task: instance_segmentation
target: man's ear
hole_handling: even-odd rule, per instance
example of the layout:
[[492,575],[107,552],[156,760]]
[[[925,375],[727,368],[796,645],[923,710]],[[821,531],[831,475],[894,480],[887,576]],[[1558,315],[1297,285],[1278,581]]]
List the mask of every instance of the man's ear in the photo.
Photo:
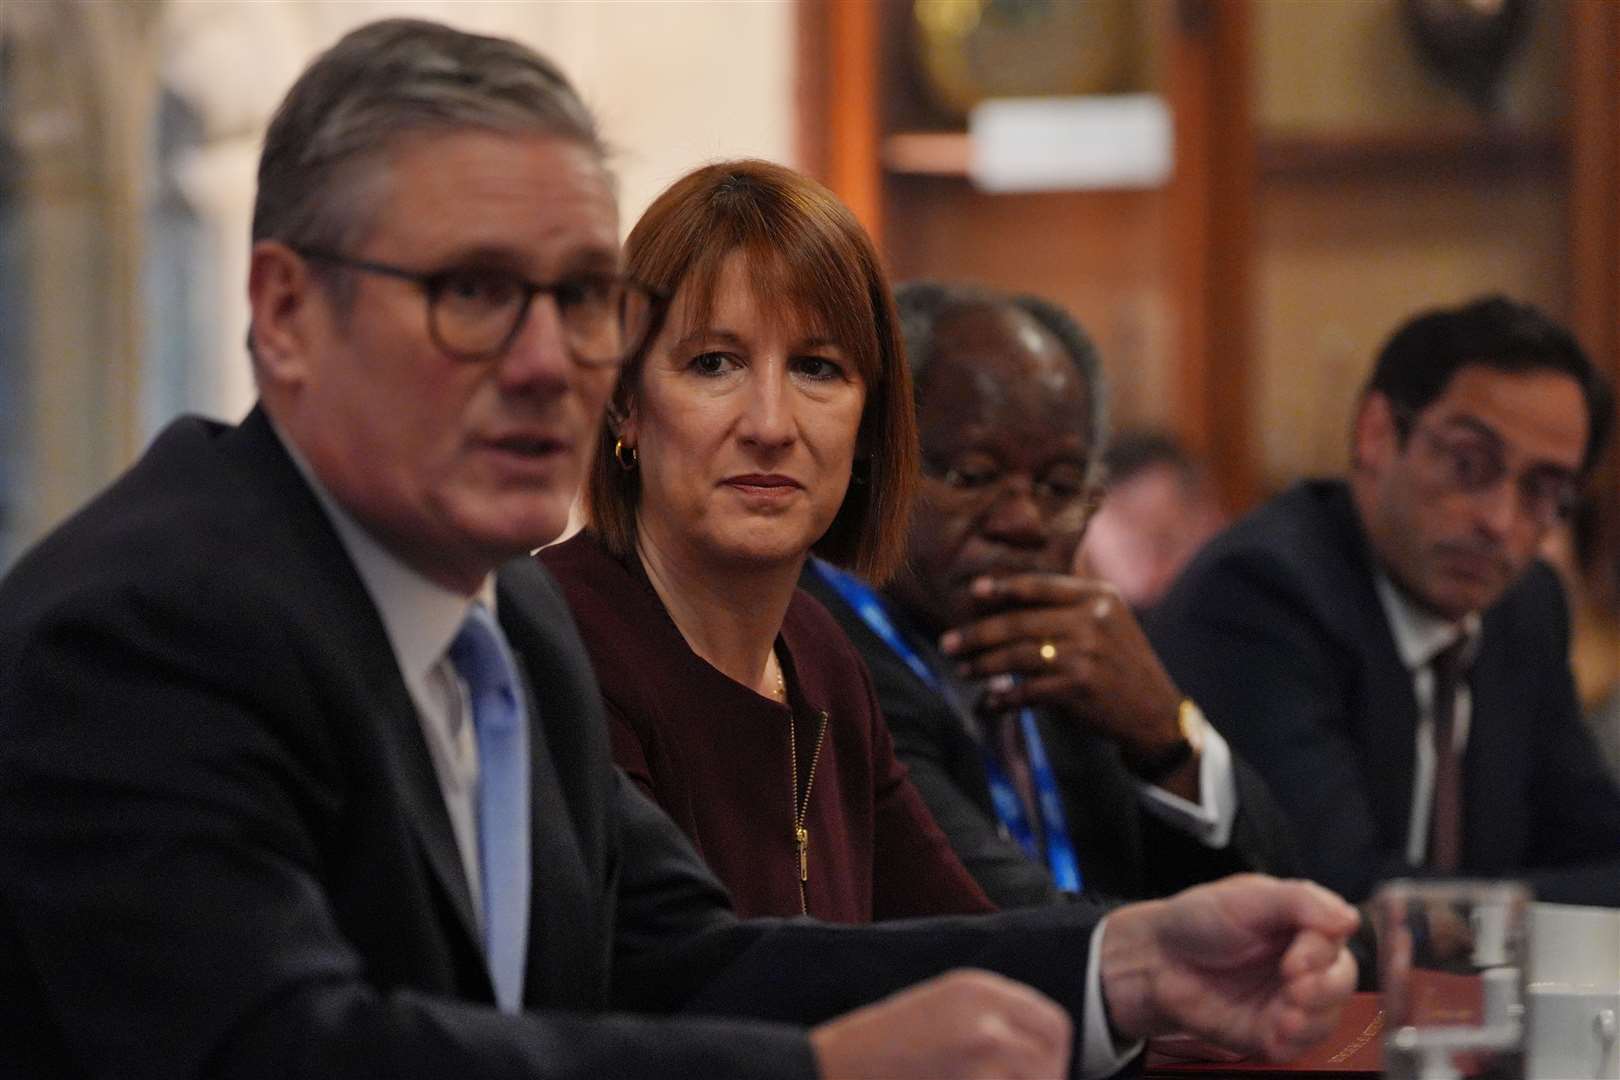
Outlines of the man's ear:
[[1379,473],[1400,453],[1401,436],[1390,399],[1380,391],[1368,391],[1358,406],[1353,425],[1351,443],[1351,466],[1353,471]]
[[257,241],[251,252],[248,287],[251,317],[250,344],[261,385],[294,388],[308,380],[312,320],[320,316],[316,305],[318,285],[310,275],[306,262],[286,245],[274,240]]

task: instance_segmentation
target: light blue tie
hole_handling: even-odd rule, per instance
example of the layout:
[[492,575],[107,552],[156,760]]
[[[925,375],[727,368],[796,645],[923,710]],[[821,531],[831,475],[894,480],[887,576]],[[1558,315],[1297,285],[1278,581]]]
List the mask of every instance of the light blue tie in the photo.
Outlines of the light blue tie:
[[499,1008],[508,1014],[520,1011],[522,1003],[530,893],[529,767],[527,720],[515,668],[502,633],[488,609],[482,603],[474,603],[449,649],[449,657],[467,686],[472,708],[479,762],[478,829],[486,954]]

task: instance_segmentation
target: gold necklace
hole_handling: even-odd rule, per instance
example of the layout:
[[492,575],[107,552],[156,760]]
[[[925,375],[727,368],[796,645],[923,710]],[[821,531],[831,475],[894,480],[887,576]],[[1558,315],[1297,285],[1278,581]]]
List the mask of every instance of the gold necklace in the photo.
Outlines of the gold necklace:
[[808,878],[808,851],[809,837],[806,822],[811,792],[828,724],[828,714],[824,710],[819,713],[819,728],[802,800],[798,796],[796,731],[793,713],[790,705],[789,718],[789,744],[792,805],[793,835],[797,850],[799,874],[798,886],[802,914],[807,914],[806,885]]

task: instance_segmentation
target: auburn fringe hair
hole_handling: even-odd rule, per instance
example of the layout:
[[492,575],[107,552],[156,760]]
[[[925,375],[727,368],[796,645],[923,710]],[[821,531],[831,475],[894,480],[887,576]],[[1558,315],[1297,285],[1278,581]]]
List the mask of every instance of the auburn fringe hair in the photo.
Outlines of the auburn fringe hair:
[[[852,482],[832,525],[813,547],[814,553],[877,583],[885,581],[905,558],[907,526],[920,465],[911,381],[889,286],[873,243],[848,209],[827,188],[788,168],[756,159],[709,164],[678,180],[654,201],[632,230],[626,244],[626,273],[672,299],[683,292],[683,310],[701,325],[713,311],[717,283],[729,255],[743,253],[758,303],[768,312],[799,315],[846,351],[867,388]],[[636,394],[645,359],[662,329],[656,325],[638,352],[626,361],[593,460],[584,498],[585,520],[610,550],[625,556],[634,550],[641,471],[624,469],[614,460],[615,416],[623,416]]]

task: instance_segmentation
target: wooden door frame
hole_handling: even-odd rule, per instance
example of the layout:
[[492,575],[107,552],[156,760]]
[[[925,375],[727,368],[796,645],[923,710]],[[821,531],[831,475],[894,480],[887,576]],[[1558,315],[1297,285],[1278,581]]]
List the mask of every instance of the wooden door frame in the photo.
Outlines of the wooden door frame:
[[796,143],[801,168],[827,185],[846,203],[880,248],[882,243],[881,106],[877,71],[879,14],[874,0],[797,0],[797,67],[798,127]]
[[1254,338],[1252,277],[1257,171],[1251,83],[1251,13],[1249,0],[1177,0],[1164,6],[1165,86],[1175,124],[1175,171],[1169,190],[1168,264],[1178,324],[1174,362],[1176,429],[1192,451],[1205,459],[1228,512],[1241,512],[1260,498],[1255,445],[1251,437],[1250,365]]
[[[1614,383],[1620,384],[1620,68],[1614,61],[1620,54],[1620,5],[1598,0],[1572,0],[1568,8],[1569,83],[1570,88],[1568,224],[1571,326],[1596,363]],[[1600,566],[1595,585],[1612,605],[1620,601],[1620,531],[1620,439],[1614,438],[1593,482],[1601,501],[1599,550],[1606,553],[1607,566]],[[1616,424],[1620,427],[1620,402],[1616,405]]]

